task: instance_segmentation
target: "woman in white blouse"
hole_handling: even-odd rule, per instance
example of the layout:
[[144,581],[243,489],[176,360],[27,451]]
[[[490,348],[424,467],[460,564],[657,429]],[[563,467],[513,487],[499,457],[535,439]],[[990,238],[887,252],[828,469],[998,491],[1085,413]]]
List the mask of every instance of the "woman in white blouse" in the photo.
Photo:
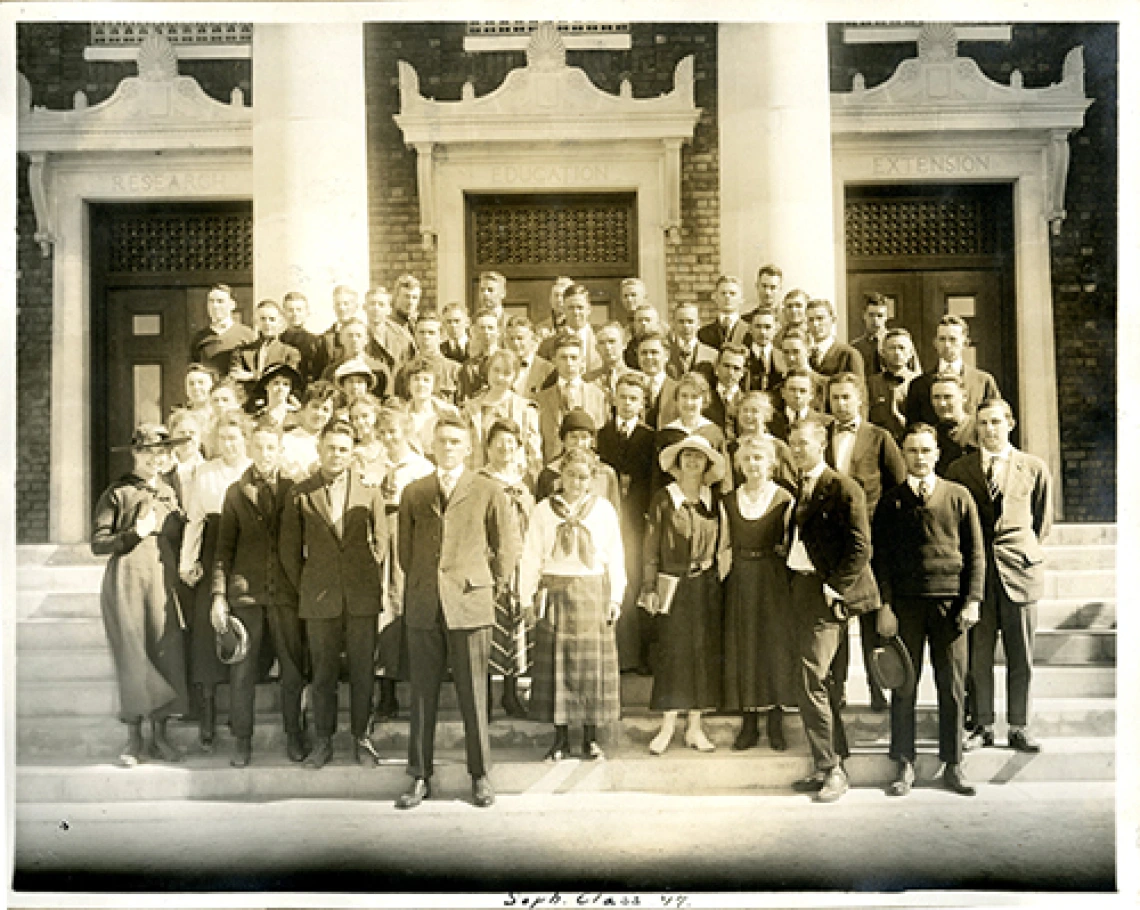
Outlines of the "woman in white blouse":
[[209,618],[211,599],[210,584],[201,582],[206,570],[212,568],[223,503],[227,489],[239,479],[250,463],[246,450],[248,418],[238,412],[228,412],[219,417],[216,433],[219,455],[200,468],[188,490],[186,505],[188,519],[182,543],[178,572],[186,586],[196,588],[193,615],[190,625],[191,642],[190,683],[201,687],[201,707],[199,742],[203,751],[213,752],[216,721],[216,685],[227,680],[226,666],[217,658],[214,630]]
[[611,503],[589,492],[598,461],[591,451],[569,451],[564,457],[562,469],[563,490],[536,505],[525,539],[520,566],[520,598],[526,609],[537,612],[530,718],[555,724],[555,739],[545,759],[556,762],[569,755],[569,724],[583,724],[583,758],[592,759],[605,757],[597,741],[597,726],[615,721],[620,717],[620,675],[614,630],[626,583],[618,516]]

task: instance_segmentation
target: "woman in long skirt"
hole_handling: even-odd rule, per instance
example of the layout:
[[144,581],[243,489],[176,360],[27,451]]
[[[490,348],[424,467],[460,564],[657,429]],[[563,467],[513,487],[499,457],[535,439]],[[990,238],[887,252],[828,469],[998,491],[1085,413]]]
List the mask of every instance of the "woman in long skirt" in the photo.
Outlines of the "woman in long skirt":
[[722,503],[727,528],[724,536],[730,544],[731,564],[725,582],[724,668],[725,676],[724,709],[744,712],[743,726],[732,748],[739,750],[753,748],[759,741],[759,712],[766,709],[769,744],[778,752],[786,749],[782,706],[796,703],[793,628],[790,613],[790,594],[783,550],[786,523],[795,504],[792,495],[771,478],[779,457],[772,438],[746,435],[739,440],[735,460],[743,481]]
[[545,759],[558,762],[569,754],[569,724],[583,725],[582,756],[590,760],[605,757],[597,739],[597,728],[620,718],[620,674],[614,630],[626,582],[618,516],[611,502],[590,492],[598,461],[592,452],[571,449],[562,456],[562,491],[541,502],[534,510],[524,543],[520,567],[520,593],[523,604],[538,613],[530,717],[555,724],[555,737]]
[[[502,707],[510,717],[526,718],[528,713],[518,697],[518,679],[529,673],[532,661],[533,632],[528,633],[527,624],[522,616],[517,571],[511,585],[497,597],[489,668],[491,673],[501,675],[503,679]],[[524,444],[524,431],[512,420],[495,420],[484,433],[486,453],[482,472],[500,484],[512,503],[521,534],[525,538],[535,501],[525,482],[525,459],[521,457]],[[488,711],[492,703],[489,692]]]
[[179,571],[184,582],[195,590],[194,612],[190,625],[192,638],[190,680],[193,685],[200,687],[201,707],[199,742],[203,751],[213,752],[216,727],[216,686],[228,679],[227,668],[217,656],[214,629],[210,621],[211,587],[208,581],[202,582],[206,567],[212,567],[225,494],[230,485],[240,478],[250,463],[246,450],[246,435],[249,421],[242,413],[231,412],[219,417],[216,435],[220,456],[206,463],[198,472],[188,495],[188,520],[182,543]]
[[648,748],[657,756],[669,748],[680,710],[689,712],[685,743],[698,751],[711,752],[715,747],[703,730],[702,713],[720,707],[723,679],[723,608],[718,570],[721,520],[710,488],[725,476],[725,460],[703,435],[692,434],[669,446],[660,454],[660,467],[676,479],[655,494],[650,506],[644,553],[641,604],[652,614],[657,614],[658,637],[653,660],[654,681],[649,708],[664,711],[661,729]]
[[174,491],[158,475],[173,442],[164,426],[143,424],[135,431],[131,445],[133,471],[111,484],[96,504],[91,549],[97,555],[110,555],[101,589],[101,610],[113,657],[119,689],[121,718],[128,726],[128,740],[119,757],[123,766],[135,766],[143,755],[142,721],[149,717],[152,731],[150,754],[165,761],[180,761],[180,752],[167,740],[166,727],[169,716],[187,712],[185,661],[182,624],[175,586],[177,579],[177,540],[182,528],[182,514]]

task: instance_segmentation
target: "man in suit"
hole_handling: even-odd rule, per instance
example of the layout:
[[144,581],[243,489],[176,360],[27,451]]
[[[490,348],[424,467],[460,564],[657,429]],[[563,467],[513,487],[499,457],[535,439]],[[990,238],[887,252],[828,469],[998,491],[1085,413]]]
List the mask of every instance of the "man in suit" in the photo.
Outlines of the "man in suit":
[[536,336],[543,339],[555,334],[563,327],[565,322],[563,309],[564,295],[567,289],[575,284],[574,280],[566,276],[558,276],[552,284],[549,294],[550,317],[542,321],[536,325]]
[[715,372],[710,378],[710,396],[703,412],[705,417],[724,430],[727,438],[734,438],[736,430],[736,412],[745,390],[743,383],[747,368],[747,350],[744,345],[728,342],[721,350],[716,362]]
[[411,809],[430,796],[439,688],[450,665],[464,725],[468,771],[472,778],[473,802],[480,808],[494,803],[494,791],[487,776],[491,766],[488,730],[487,674],[497,593],[507,586],[521,552],[521,538],[512,507],[498,482],[463,467],[471,449],[470,431],[459,419],[443,417],[436,425],[432,443],[437,472],[408,484],[399,503],[397,539],[398,557],[405,581],[404,623],[406,627],[412,698],[408,764],[411,786],[397,799],[396,808]]
[[904,410],[910,382],[918,374],[908,366],[914,361],[913,345],[910,334],[906,329],[890,329],[886,334],[879,352],[881,367],[880,371],[869,376],[867,382],[868,421],[889,431],[897,442],[901,440],[906,424]]
[[801,678],[800,711],[815,766],[814,773],[797,784],[797,789],[814,793],[818,802],[836,802],[850,786],[842,762],[850,754],[839,704],[839,693],[829,670],[849,617],[879,609],[879,594],[870,569],[871,544],[864,494],[858,484],[828,467],[824,458],[828,430],[821,421],[811,418],[795,423],[790,436],[791,457],[800,477],[796,507],[789,525],[787,564],[791,578],[791,594]]
[[285,294],[282,301],[282,309],[286,318],[287,326],[280,336],[280,340],[296,349],[300,355],[300,365],[299,370],[306,383],[317,378],[312,372],[314,361],[320,342],[319,336],[309,331],[305,326],[310,314],[308,299],[299,291],[290,291]]
[[295,369],[299,368],[301,359],[299,350],[281,341],[279,337],[285,328],[285,317],[280,305],[274,299],[261,300],[254,312],[258,335],[255,339],[234,349],[231,354],[229,374],[230,378],[243,384],[248,396],[267,368],[275,364],[286,364]]
[[467,311],[463,304],[452,302],[444,307],[442,313],[445,337],[441,345],[441,352],[450,359],[462,364],[468,359],[468,347],[469,343],[468,330],[470,322]]
[[794,369],[788,372],[779,390],[782,406],[775,409],[768,426],[769,432],[777,438],[785,442],[789,441],[791,428],[798,422],[810,417],[819,420],[825,424],[831,420],[814,407],[814,390],[813,382],[815,375],[808,370]]
[[632,370],[625,363],[623,357],[625,346],[625,330],[619,322],[613,321],[598,329],[596,333],[596,346],[603,365],[585,374],[586,381],[596,384],[605,392],[608,409],[613,410],[618,380]]
[[392,319],[411,336],[422,297],[422,285],[418,278],[410,274],[405,273],[397,278],[394,286],[393,307]]
[[560,335],[567,332],[576,336],[580,339],[583,355],[584,372],[596,369],[603,364],[596,350],[594,334],[590,321],[592,309],[589,290],[584,285],[576,284],[566,290],[563,301],[564,324],[558,335],[552,336],[543,341],[539,348],[539,354],[549,361],[553,362]]
[[457,383],[456,403],[461,404],[479,394],[486,386],[486,366],[488,358],[499,348],[501,341],[501,325],[493,309],[485,309],[477,312],[472,322],[472,336],[468,351],[468,359],[461,367]]
[[382,563],[389,544],[384,498],[379,486],[369,488],[350,470],[354,448],[354,433],[347,423],[334,421],[324,429],[319,444],[319,470],[298,484],[282,518],[280,552],[284,571],[299,595],[299,617],[304,620],[312,668],[311,690],[316,740],[305,764],[318,770],[333,758],[332,738],[337,727],[337,695],[342,653],[346,659],[350,685],[350,722],[356,762],[372,766],[379,759],[367,734],[372,708],[377,618],[381,608]]
[[931,399],[931,387],[936,377],[942,374],[952,374],[960,377],[965,393],[965,408],[967,414],[974,414],[981,402],[1001,396],[993,376],[987,372],[965,364],[963,356],[969,342],[968,327],[964,319],[954,315],[944,315],[939,322],[934,342],[938,355],[938,361],[932,370],[921,374],[912,380],[908,391],[905,414],[908,423],[921,422],[935,424],[937,419]]
[[750,315],[751,337],[746,383],[748,390],[770,392],[777,388],[782,382],[787,370],[787,364],[783,353],[775,346],[774,341],[779,325],[775,309],[761,306]]
[[677,381],[669,377],[665,369],[667,361],[667,342],[665,336],[660,333],[649,333],[642,337],[638,345],[638,361],[640,371],[645,375],[647,382],[647,400],[645,410],[645,422],[653,429],[660,429],[679,417],[676,401],[676,391]]
[[642,420],[648,383],[640,372],[628,371],[617,380],[614,399],[615,414],[597,433],[597,454],[616,473],[621,487],[621,531],[628,582],[622,611],[615,630],[621,670],[634,670],[642,675],[650,675],[649,656],[652,626],[649,616],[637,608],[643,556],[642,548],[651,494],[656,452],[655,431]]
[[775,339],[776,347],[781,347],[783,338],[788,332],[797,331],[807,334],[806,308],[810,298],[806,291],[797,288],[790,291],[784,297],[781,308],[781,328]]
[[528,317],[521,315],[515,315],[508,318],[505,335],[505,347],[514,352],[519,359],[520,370],[513,390],[523,397],[532,399],[551,379],[555,371],[552,363],[537,354],[538,343],[533,325]]
[[225,630],[231,614],[241,621],[249,634],[249,651],[244,659],[230,668],[231,724],[236,741],[231,765],[241,768],[250,764],[254,716],[254,702],[261,647],[267,628],[278,663],[287,757],[294,762],[303,761],[307,754],[302,728],[301,700],[304,683],[304,638],[297,603],[297,593],[281,563],[278,544],[282,513],[292,495],[293,481],[280,475],[281,430],[273,421],[261,421],[250,435],[251,466],[225,494],[212,573],[211,623],[217,631]]
[[[640,369],[638,350],[642,338],[652,334],[660,334],[665,337],[659,312],[654,306],[648,303],[642,303],[634,312],[630,326],[630,337],[625,349],[624,358],[626,365],[632,369]],[[668,343],[666,338],[666,359]]]
[[1028,730],[1033,648],[1038,602],[1044,591],[1045,562],[1042,544],[1052,527],[1052,480],[1043,460],[1015,449],[1008,440],[1015,423],[1011,407],[1002,399],[991,399],[978,409],[976,420],[981,449],[963,456],[953,463],[945,476],[967,488],[977,507],[985,546],[986,576],[979,623],[969,633],[969,674],[973,684],[975,728],[965,745],[967,749],[994,745],[994,656],[1000,632],[1007,666],[1007,708],[1010,748],[1035,754],[1041,746]]
[[876,510],[873,526],[874,570],[883,600],[877,631],[885,637],[899,636],[915,664],[916,685],[908,691],[892,691],[890,757],[898,763],[896,777],[887,790],[890,795],[906,796],[915,782],[916,734],[915,708],[924,652],[928,642],[938,695],[939,757],[944,764],[943,785],[954,792],[972,797],[976,791],[962,772],[963,734],[968,645],[966,633],[979,619],[985,573],[985,558],[982,533],[974,501],[967,490],[934,474],[938,453],[936,432],[929,424],[908,425],[901,449],[907,466],[907,480],[883,495]]
[[634,314],[640,307],[648,303],[648,294],[646,286],[640,278],[634,277],[629,277],[622,280],[620,287],[620,296],[625,325],[632,325]]
[[774,311],[779,307],[783,276],[782,270],[774,264],[765,264],[758,269],[755,285],[757,304],[756,309],[744,316],[750,324],[756,312],[765,309]]
[[366,350],[369,355],[386,363],[390,372],[396,374],[401,366],[412,356],[414,344],[412,335],[392,319],[393,298],[390,292],[384,287],[374,287],[367,292],[364,299],[364,311],[369,329],[369,340]]
[[209,325],[195,333],[190,342],[189,362],[210,366],[220,376],[225,376],[230,369],[232,352],[241,345],[254,341],[256,336],[253,330],[234,318],[236,304],[232,296],[232,290],[227,284],[216,284],[207,292],[206,307]]
[[882,344],[886,339],[889,309],[887,299],[877,292],[870,292],[865,296],[863,313],[864,333],[850,342],[852,346],[860,355],[864,365],[865,375],[869,377],[881,371],[882,365],[880,352]]
[[507,280],[502,274],[496,271],[484,271],[478,276],[477,295],[475,310],[490,309],[496,313],[500,321],[501,326],[505,323],[504,310],[504,303],[507,292]]
[[[857,482],[864,493],[868,515],[873,515],[882,492],[902,482],[906,475],[906,467],[896,443],[886,431],[863,420],[863,382],[855,373],[839,373],[831,378],[829,385],[829,399],[834,422],[830,425],[826,459],[830,467]],[[844,702],[850,659],[849,636],[845,629],[832,671]],[[869,669],[871,653],[878,644],[874,615],[864,613],[860,618],[860,630],[864,667]],[[885,711],[888,705],[886,696],[868,672],[867,677],[873,710]]]
[[718,353],[716,349],[699,341],[697,335],[700,328],[700,310],[695,304],[683,303],[675,307],[671,321],[672,331],[669,342],[669,353],[666,370],[670,377],[676,379],[685,374],[703,367],[707,378],[711,379],[712,367],[716,362]]
[[718,278],[714,293],[714,302],[716,310],[716,317],[700,329],[697,337],[701,342],[718,351],[727,342],[742,344],[746,342],[750,325],[740,316],[744,298],[742,284],[738,277],[723,275]]
[[936,430],[939,455],[935,472],[940,476],[945,476],[951,464],[963,455],[977,448],[977,432],[974,418],[968,415],[966,409],[966,394],[961,378],[951,373],[936,376],[931,386],[930,396],[937,421]]
[[855,349],[848,345],[837,341],[835,313],[833,305],[828,299],[812,299],[807,306],[807,323],[812,342],[812,347],[809,362],[812,368],[822,376],[829,377],[841,372],[852,373],[862,377],[864,373],[862,357]]
[[584,381],[582,343],[579,336],[571,333],[563,333],[558,336],[554,354],[554,363],[557,379],[554,384],[540,391],[535,398],[539,413],[539,426],[542,443],[542,455],[544,463],[548,463],[563,451],[560,431],[563,419],[569,411],[580,408],[589,414],[596,427],[606,423],[608,408],[605,395],[600,386]]
[[[820,412],[825,412],[828,406],[827,389],[827,379],[812,368],[810,364],[811,342],[806,332],[798,329],[793,329],[784,333],[779,345],[785,364],[785,378],[795,372],[805,372],[809,375],[811,386],[810,407]],[[777,395],[782,394],[782,383],[774,388]]]
[[334,288],[332,296],[332,304],[335,316],[334,324],[320,336],[319,344],[314,357],[313,368],[314,376],[322,377],[331,364],[343,362],[343,350],[341,340],[342,329],[348,320],[360,320],[360,305],[357,292],[353,289],[344,285],[339,285]]

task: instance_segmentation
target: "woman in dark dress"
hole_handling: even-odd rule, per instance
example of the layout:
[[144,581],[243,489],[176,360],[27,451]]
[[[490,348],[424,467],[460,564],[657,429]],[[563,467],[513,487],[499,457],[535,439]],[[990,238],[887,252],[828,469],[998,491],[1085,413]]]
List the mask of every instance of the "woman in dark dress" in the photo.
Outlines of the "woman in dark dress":
[[758,712],[768,708],[767,730],[770,745],[779,752],[786,748],[781,705],[794,704],[796,699],[792,617],[784,549],[785,526],[795,505],[793,496],[771,478],[777,457],[773,439],[749,435],[740,439],[735,460],[744,482],[722,501],[727,528],[724,536],[732,559],[725,582],[724,670],[725,686],[724,709],[744,712],[743,726],[733,746],[738,751],[754,747],[759,741]]
[[654,681],[649,708],[664,711],[661,730],[649,745],[650,752],[659,756],[670,746],[679,711],[688,711],[687,746],[706,753],[715,749],[702,728],[702,713],[720,707],[723,684],[723,608],[717,562],[722,538],[720,512],[710,488],[726,475],[725,459],[702,434],[689,435],[665,449],[660,456],[661,469],[676,479],[655,494],[650,506],[643,562],[642,605],[650,614],[657,614],[658,637],[653,661]]
[[181,510],[175,492],[158,475],[173,445],[185,440],[173,440],[165,428],[158,425],[142,425],[135,431],[130,448],[134,459],[133,471],[111,484],[96,504],[91,550],[97,555],[110,555],[101,589],[101,610],[114,662],[119,689],[121,718],[128,725],[128,740],[119,757],[123,766],[134,767],[143,755],[142,724],[144,717],[151,719],[151,755],[165,761],[180,761],[180,754],[167,738],[166,727],[169,716],[187,712],[186,675],[182,622],[177,597],[177,542],[182,526]]
[[[525,718],[527,713],[518,696],[518,678],[529,673],[532,661],[533,641],[522,614],[519,597],[517,570],[508,590],[502,592],[496,601],[495,618],[489,664],[490,673],[501,675],[503,679],[502,706],[509,716]],[[525,483],[526,459],[522,456],[524,445],[523,429],[512,420],[499,419],[493,422],[485,432],[485,459],[481,472],[502,485],[514,508],[521,536],[525,538],[530,516],[536,502]],[[488,711],[493,701],[488,695]]]

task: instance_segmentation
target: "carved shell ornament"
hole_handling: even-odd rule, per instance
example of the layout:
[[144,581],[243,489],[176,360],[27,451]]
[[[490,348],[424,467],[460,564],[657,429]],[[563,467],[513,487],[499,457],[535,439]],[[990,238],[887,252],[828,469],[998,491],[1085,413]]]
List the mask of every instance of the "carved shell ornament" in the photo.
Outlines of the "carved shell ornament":
[[531,69],[550,72],[566,67],[566,47],[554,23],[544,22],[536,28],[526,48],[527,66]]
[[928,22],[923,25],[917,40],[918,57],[928,60],[948,60],[957,57],[958,38],[956,30],[952,23],[944,22]]
[[142,80],[152,82],[171,81],[178,77],[178,58],[173,46],[164,36],[150,32],[140,44],[137,59],[138,75]]

